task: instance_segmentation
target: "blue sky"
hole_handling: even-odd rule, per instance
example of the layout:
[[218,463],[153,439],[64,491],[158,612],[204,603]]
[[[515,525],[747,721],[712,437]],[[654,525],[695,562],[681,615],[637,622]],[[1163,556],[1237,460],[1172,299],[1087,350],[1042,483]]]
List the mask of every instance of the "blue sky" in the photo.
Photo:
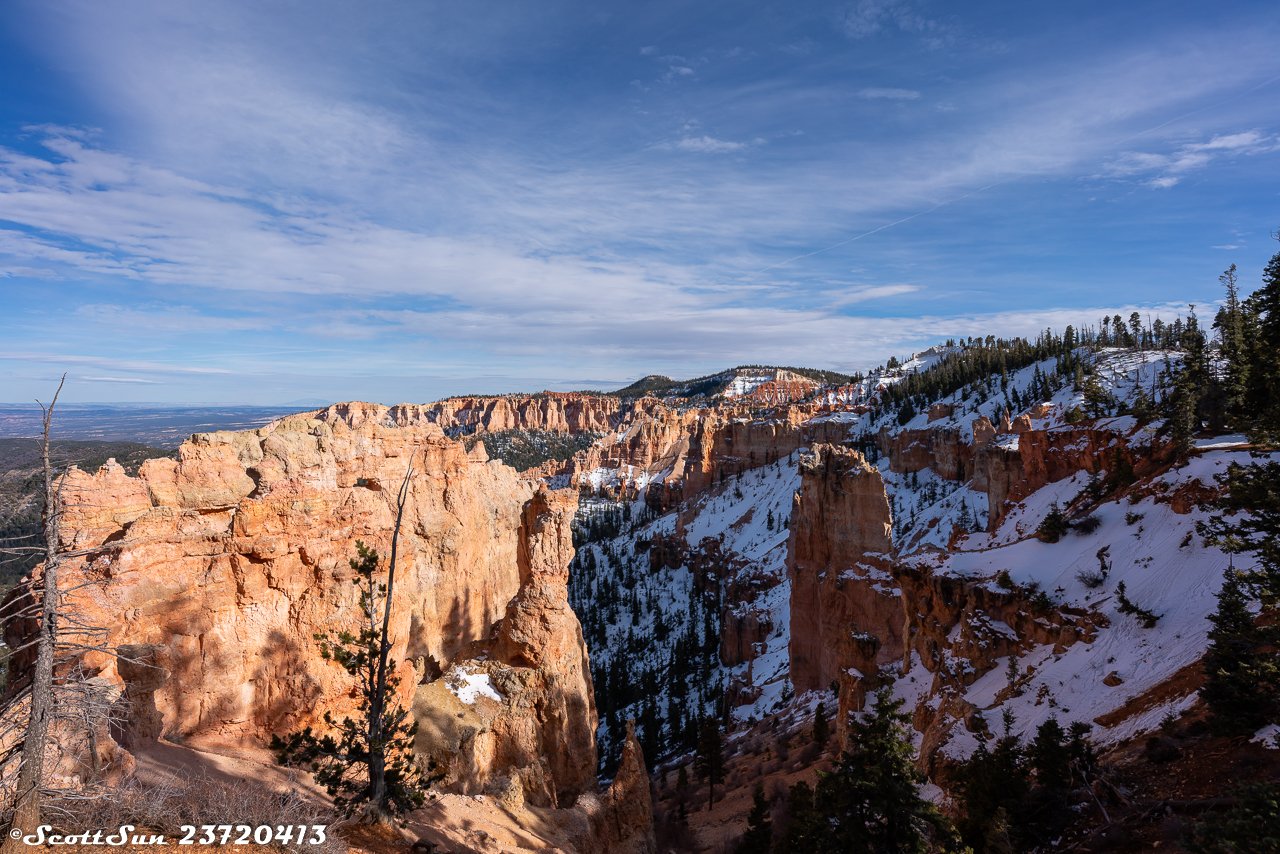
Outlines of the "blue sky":
[[0,44],[0,401],[42,398],[65,370],[69,401],[278,403],[304,397],[422,402],[454,393],[613,387],[650,373],[689,377],[748,361],[854,371],[952,336],[1029,334],[1133,307],[1167,317],[1219,298],[1217,274],[1235,262],[1252,290],[1280,224],[1280,6],[1274,3],[960,3],[872,0],[842,3],[606,2],[69,2],[7,2]]

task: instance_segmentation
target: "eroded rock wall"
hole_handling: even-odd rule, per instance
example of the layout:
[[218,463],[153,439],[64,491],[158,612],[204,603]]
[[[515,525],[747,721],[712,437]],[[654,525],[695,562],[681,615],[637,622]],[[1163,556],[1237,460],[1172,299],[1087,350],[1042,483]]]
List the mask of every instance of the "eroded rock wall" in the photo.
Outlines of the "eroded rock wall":
[[1068,608],[1036,609],[1025,591],[995,589],[987,582],[936,574],[927,568],[894,561],[890,509],[879,470],[869,466],[857,451],[817,444],[801,460],[802,487],[793,500],[787,569],[791,580],[791,678],[797,692],[824,690],[834,683],[840,689],[836,733],[843,741],[849,712],[863,709],[868,692],[879,686],[883,669],[902,674],[918,660],[933,677],[924,701],[913,711],[917,727],[926,735],[920,761],[925,771],[931,767],[934,751],[956,724],[976,729],[985,725],[956,691],[1002,663],[1012,652],[1042,644],[1061,652],[1077,641],[1094,639],[1098,615]]
[[[417,462],[401,531],[391,634],[405,703],[421,678],[433,676],[466,644],[487,636],[521,586],[519,529],[533,487],[508,467],[471,458],[434,424],[397,428],[363,420],[355,426],[296,416],[254,432],[198,434],[180,448],[176,459],[149,460],[135,479],[109,464],[93,475],[72,469],[63,488],[62,548],[87,552],[64,562],[60,575],[71,604],[87,624],[103,627],[107,645],[150,644],[162,649],[170,674],[153,696],[164,734],[225,742],[258,741],[317,722],[326,710],[342,713],[355,705],[351,682],[340,666],[320,659],[314,633],[357,628],[360,612],[350,564],[359,539],[388,556],[396,493],[411,458]],[[116,661],[90,652],[84,665],[118,682]],[[32,627],[10,623],[5,638],[16,647]]]
[[616,427],[623,419],[626,407],[618,397],[598,395],[544,393],[540,395],[519,395],[451,398],[429,404],[400,404],[393,406],[363,403],[340,403],[314,413],[315,417],[329,424],[343,423],[352,428],[369,424],[404,427],[435,424],[449,434],[514,430],[541,430],[573,433],[604,432]]

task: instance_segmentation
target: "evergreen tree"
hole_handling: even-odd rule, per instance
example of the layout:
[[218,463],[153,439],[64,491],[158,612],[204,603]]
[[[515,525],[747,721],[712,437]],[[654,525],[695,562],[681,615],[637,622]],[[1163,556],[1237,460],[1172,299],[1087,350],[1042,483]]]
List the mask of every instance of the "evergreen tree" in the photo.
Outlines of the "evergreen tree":
[[1213,325],[1219,331],[1220,351],[1225,367],[1224,389],[1226,406],[1230,415],[1234,417],[1240,415],[1247,397],[1249,367],[1248,352],[1245,336],[1245,311],[1240,299],[1235,263],[1218,278],[1226,292],[1226,300]]
[[747,817],[747,829],[741,841],[735,850],[735,854],[771,854],[773,835],[769,806],[761,783],[757,782],[753,795],[753,806]]
[[1070,753],[1066,745],[1066,734],[1055,717],[1051,717],[1038,727],[1036,736],[1026,751],[1030,766],[1036,773],[1036,780],[1039,785],[1056,790],[1066,789],[1070,781]]
[[816,708],[812,734],[813,740],[820,748],[825,748],[830,735],[828,722],[825,709],[825,704],[821,701]]
[[828,831],[822,852],[864,851],[920,854],[927,850],[931,841],[937,839],[949,844],[953,835],[950,825],[933,804],[921,797],[917,786],[926,779],[913,766],[914,749],[906,727],[909,716],[899,712],[903,700],[893,700],[888,689],[877,693],[874,713],[864,720],[851,719],[849,733],[851,751],[845,753],[836,771],[820,776],[815,795],[815,807],[827,822]]
[[801,781],[790,788],[786,806],[787,810],[787,819],[784,831],[774,849],[774,854],[816,854],[824,849],[827,839],[824,829],[824,822],[815,807],[813,790],[806,781]]
[[1206,680],[1199,692],[1212,713],[1214,729],[1221,734],[1231,735],[1251,732],[1263,722],[1267,713],[1274,709],[1280,681],[1275,652],[1267,647],[1273,639],[1266,630],[1258,627],[1236,574],[1228,569],[1222,588],[1218,594],[1218,608],[1209,618],[1214,627],[1209,633],[1210,645],[1203,659]]
[[1207,814],[1202,821],[1193,822],[1183,844],[1191,854],[1272,854],[1280,849],[1280,785],[1273,783],[1246,784],[1235,791],[1236,805],[1222,816]]
[[1226,512],[1215,514],[1205,523],[1198,524],[1197,529],[1209,544],[1216,545],[1229,554],[1253,554],[1258,562],[1255,567],[1240,573],[1240,580],[1247,592],[1265,597],[1270,601],[1280,601],[1280,461],[1266,461],[1245,466],[1232,462],[1225,474],[1217,478],[1218,483],[1226,488],[1226,493],[1214,502],[1214,509]]
[[1065,515],[1055,500],[1050,504],[1050,510],[1037,528],[1037,532],[1046,543],[1057,543],[1069,529],[1069,525]]
[[[403,824],[405,815],[423,803],[426,788],[443,774],[426,778],[412,751],[418,724],[393,699],[400,680],[388,672],[390,645],[387,632],[394,579],[396,542],[393,538],[392,558],[386,584],[374,580],[380,559],[376,551],[357,541],[358,559],[349,560],[356,575],[351,581],[360,589],[360,607],[364,624],[357,636],[342,630],[335,639],[326,633],[315,635],[323,659],[336,662],[358,681],[360,693],[359,714],[337,721],[329,711],[324,714],[324,723],[333,733],[317,736],[310,727],[284,738],[274,735],[270,747],[281,764],[298,764],[310,769],[334,799],[335,808],[348,819],[360,811],[362,818],[380,823],[396,820]],[[385,603],[385,618],[380,630],[377,625],[379,605]],[[401,514],[409,481],[407,473],[400,497]],[[434,771],[434,761],[425,770]]]
[[980,744],[971,757],[960,765],[952,778],[952,791],[961,807],[957,828],[963,843],[971,847],[975,854],[1009,854],[1021,850],[1018,826],[1024,822],[1025,803],[1029,786],[1029,776],[1023,760],[1023,752],[1016,736],[1011,735],[1012,716],[1006,716],[1005,734],[996,742],[995,750],[989,750],[985,743]]
[[1275,394],[1280,385],[1280,335],[1280,253],[1276,253],[1263,271],[1263,287],[1252,294],[1247,302],[1245,324],[1251,327],[1245,331],[1248,365],[1246,410],[1251,422],[1249,433],[1254,443],[1274,446],[1280,443],[1280,395]]
[[694,763],[694,771],[699,781],[705,781],[709,784],[708,811],[714,803],[714,786],[724,781],[725,769],[723,750],[723,738],[718,720],[713,716],[706,716],[700,724]]

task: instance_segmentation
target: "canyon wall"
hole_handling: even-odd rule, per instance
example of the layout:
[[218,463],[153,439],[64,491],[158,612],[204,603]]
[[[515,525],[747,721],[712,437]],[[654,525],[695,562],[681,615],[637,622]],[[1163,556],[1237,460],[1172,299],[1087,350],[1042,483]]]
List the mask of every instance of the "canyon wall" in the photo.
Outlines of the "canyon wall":
[[[652,824],[638,743],[624,775],[602,794],[596,781],[596,717],[587,650],[566,593],[576,493],[537,487],[477,448],[470,454],[433,422],[386,426],[392,408],[345,403],[323,418],[290,417],[253,432],[201,434],[180,446],[176,459],[151,460],[132,478],[112,461],[92,475],[72,468],[65,481],[61,548],[70,552],[59,572],[68,607],[123,657],[88,651],[81,660],[89,676],[120,698],[119,744],[133,750],[163,737],[198,749],[257,744],[356,710],[358,690],[342,667],[321,657],[316,633],[359,632],[362,616],[350,561],[360,540],[387,557],[395,520],[397,491],[411,460],[414,465],[399,539],[391,630],[400,704],[411,708],[420,725],[416,749],[441,761],[451,791],[488,792],[512,802],[556,809],[552,825],[581,828],[579,852],[652,852]],[[104,737],[98,759],[127,772],[132,756]],[[31,637],[35,625],[15,620],[5,627],[5,640],[15,648]],[[29,651],[14,655],[12,688],[19,687],[32,657]],[[495,700],[466,693],[479,677]],[[442,715],[449,718],[453,742],[439,741]],[[30,597],[30,586],[19,586],[11,597]]]
[[451,398],[429,404],[400,404],[393,406],[364,403],[339,403],[312,414],[329,425],[342,423],[351,428],[370,424],[405,427],[435,424],[451,436],[467,433],[512,430],[541,430],[573,433],[606,432],[615,427],[623,420],[627,408],[618,397],[596,395],[544,393],[540,395],[519,395]]
[[[711,408],[681,408],[668,406],[652,399],[637,401],[633,413],[616,435],[608,436],[570,460],[563,469],[577,485],[589,484],[594,473],[604,470],[616,473],[613,489],[620,494],[634,494],[634,484],[647,484],[646,504],[662,512],[706,490],[719,480],[766,465],[795,451],[812,438],[804,426],[818,410],[815,406],[789,405],[763,410],[747,405],[727,404]],[[843,438],[846,428],[842,425],[822,433],[833,432]]]
[[917,728],[926,735],[919,762],[928,771],[935,749],[958,722],[974,730],[985,726],[975,708],[957,697],[956,687],[967,686],[1017,650],[1043,644],[1059,652],[1078,641],[1094,639],[1099,616],[1071,608],[1035,608],[1024,591],[991,589],[985,582],[935,574],[926,567],[894,562],[890,510],[880,473],[853,450],[818,444],[800,460],[801,488],[793,500],[789,540],[788,573],[791,580],[790,676],[797,692],[825,689],[834,682],[840,690],[836,732],[843,744],[849,712],[863,709],[867,693],[880,685],[882,668],[905,674],[916,657],[934,677],[927,694],[941,702],[919,704],[913,711]]
[[[360,540],[388,556],[397,490],[412,457],[416,462],[400,538],[392,627],[393,659],[401,662],[402,702],[424,676],[434,676],[467,643],[486,636],[520,586],[518,530],[533,487],[504,465],[469,456],[434,424],[394,429],[368,422],[356,427],[296,416],[254,432],[198,434],[180,448],[176,459],[151,460],[132,478],[111,463],[92,475],[72,469],[65,482],[61,548],[81,553],[62,565],[61,578],[72,606],[86,623],[102,627],[107,645],[155,644],[170,676],[153,694],[166,734],[176,737],[251,742],[316,723],[328,709],[340,714],[354,705],[349,678],[341,668],[320,658],[313,634],[357,628],[360,614],[350,561]],[[89,653],[84,664],[107,679],[119,678],[111,656]],[[30,626],[9,624],[5,639],[16,646]]]

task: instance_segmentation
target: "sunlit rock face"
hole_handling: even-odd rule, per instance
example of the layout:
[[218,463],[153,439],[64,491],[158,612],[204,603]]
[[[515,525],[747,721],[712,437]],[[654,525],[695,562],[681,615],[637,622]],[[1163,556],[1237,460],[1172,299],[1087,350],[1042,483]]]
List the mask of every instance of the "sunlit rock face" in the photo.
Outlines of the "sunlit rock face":
[[[401,700],[407,704],[421,679],[435,677],[465,644],[487,636],[521,586],[521,521],[534,487],[504,465],[469,456],[434,424],[397,428],[365,421],[354,426],[295,416],[253,432],[198,434],[180,447],[176,459],[150,460],[133,479],[109,463],[94,475],[72,470],[63,487],[62,547],[78,553],[62,565],[61,584],[84,623],[102,628],[108,645],[153,644],[164,648],[170,676],[153,694],[165,734],[223,741],[257,740],[319,722],[325,711],[349,712],[357,699],[350,679],[338,665],[321,659],[315,633],[359,629],[361,614],[350,561],[360,540],[388,559],[397,491],[412,458],[416,462],[401,530],[392,616],[393,661],[400,662]],[[107,678],[118,678],[113,658],[89,652],[84,664]],[[16,645],[32,627],[11,623],[6,636]]]

